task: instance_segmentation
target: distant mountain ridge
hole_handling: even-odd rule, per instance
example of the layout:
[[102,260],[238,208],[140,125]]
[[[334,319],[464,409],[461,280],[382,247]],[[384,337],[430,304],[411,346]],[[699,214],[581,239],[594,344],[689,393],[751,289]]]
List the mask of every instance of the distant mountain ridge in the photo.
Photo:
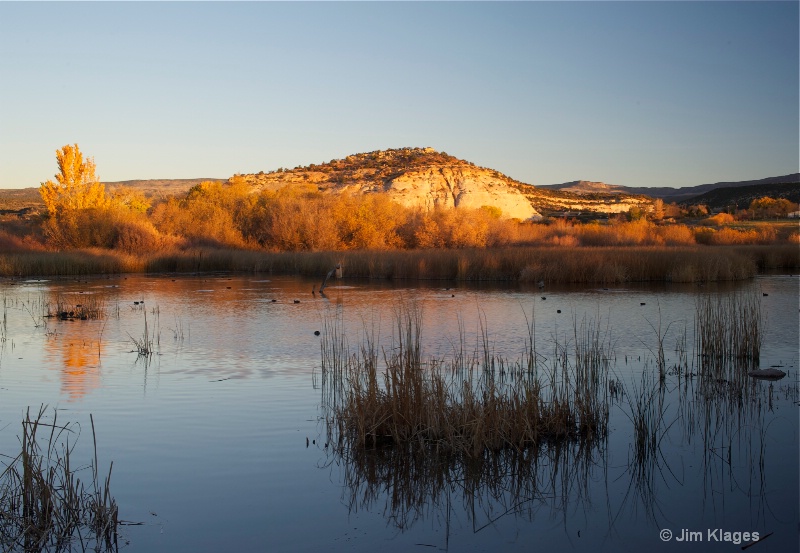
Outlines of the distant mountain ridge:
[[200,183],[209,181],[218,182],[224,182],[228,179],[214,178],[194,178],[190,179],[152,179],[103,182],[109,190],[122,186],[136,189],[148,195],[156,196],[163,195],[173,195],[188,192],[188,190]]
[[540,188],[584,194],[602,192],[616,194],[631,194],[644,195],[670,202],[682,203],[695,197],[715,189],[777,184],[782,183],[800,183],[800,173],[791,173],[793,174],[746,181],[726,181],[680,188],[664,187],[630,187],[599,182],[579,180],[560,184],[541,185]]

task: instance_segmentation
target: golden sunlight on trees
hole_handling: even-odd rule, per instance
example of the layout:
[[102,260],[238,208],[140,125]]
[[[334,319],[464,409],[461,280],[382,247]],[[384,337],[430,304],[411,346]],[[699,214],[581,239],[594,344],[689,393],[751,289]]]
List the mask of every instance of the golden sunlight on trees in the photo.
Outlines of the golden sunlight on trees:
[[[636,206],[614,218],[584,223],[557,218],[540,222],[504,219],[499,208],[485,205],[478,209],[427,209],[402,206],[379,193],[361,194],[331,194],[313,183],[294,182],[281,188],[255,188],[243,178],[235,177],[227,183],[205,181],[191,188],[184,196],[153,199],[135,188],[114,186],[107,192],[95,173],[94,160],[84,157],[76,144],[64,146],[55,153],[59,170],[54,179],[41,184],[40,192],[48,211],[42,226],[49,248],[103,248],[138,254],[199,247],[288,251],[307,251],[492,248],[510,246],[584,247],[679,246],[774,243],[788,239],[770,227],[747,229],[728,228],[733,216],[724,213],[705,219],[702,227],[676,224],[672,217],[682,215],[680,206],[656,200],[651,214]],[[774,217],[794,210],[796,205],[784,199],[758,198],[749,207],[754,214]],[[706,205],[687,208],[694,217],[709,217]]]
[[790,212],[794,211],[796,205],[784,198],[774,199],[770,197],[763,197],[752,200],[749,210],[755,218],[769,218],[786,217]]
[[123,187],[116,189],[111,196],[107,194],[104,186],[96,177],[94,159],[82,157],[78,144],[64,146],[55,152],[59,170],[54,181],[50,180],[41,184],[40,193],[48,212],[48,218],[44,221],[43,229],[49,245],[58,248],[72,248],[93,247],[114,248],[129,252],[140,252],[146,250],[154,250],[173,242],[162,237],[146,216],[151,203],[141,192]]
[[239,227],[245,219],[243,211],[247,207],[248,195],[244,184],[225,186],[217,182],[206,181],[192,187],[183,200],[172,199],[157,206],[153,211],[152,220],[159,231],[176,239],[182,237],[200,245],[215,246],[243,247],[245,244]]
[[44,231],[49,243],[57,247],[77,247],[84,246],[86,241],[90,239],[92,217],[86,212],[104,209],[109,204],[104,185],[96,178],[94,161],[90,158],[84,159],[77,144],[72,145],[68,144],[55,152],[59,170],[55,177],[56,181],[48,180],[40,185],[40,194],[49,214],[49,219],[44,222]]
[[99,182],[95,174],[95,164],[92,158],[84,159],[77,144],[68,145],[56,151],[56,155],[59,171],[55,176],[56,182],[49,180],[41,184],[40,191],[41,196],[51,216],[56,216],[81,209],[105,207],[107,203],[104,185]]

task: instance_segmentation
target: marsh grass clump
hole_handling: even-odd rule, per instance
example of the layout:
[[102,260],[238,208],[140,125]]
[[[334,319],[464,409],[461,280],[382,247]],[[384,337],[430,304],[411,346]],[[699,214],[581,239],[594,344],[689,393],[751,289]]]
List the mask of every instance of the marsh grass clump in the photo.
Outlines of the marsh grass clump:
[[753,292],[718,296],[706,295],[699,298],[696,303],[695,326],[695,342],[699,350],[699,365],[701,378],[708,383],[732,383],[737,386],[742,385],[747,378],[747,372],[758,367],[765,323],[761,309],[761,299]]
[[[104,479],[99,475],[94,425],[92,418],[92,437],[94,441],[94,458],[86,468],[75,469],[72,461],[76,438],[70,441],[77,431],[74,424],[59,425],[56,411],[51,422],[45,420],[46,409],[43,405],[33,417],[29,409],[22,423],[21,450],[14,458],[7,457],[0,478],[0,543],[5,551],[69,551],[74,550],[117,551],[118,508],[115,500],[110,494],[109,488],[112,465]],[[88,477],[82,481],[81,475],[88,470]]]
[[99,295],[87,294],[81,296],[80,304],[73,302],[61,295],[57,296],[54,303],[47,302],[44,307],[46,312],[45,317],[50,318],[56,318],[62,320],[97,320],[102,319],[105,315],[106,309],[104,296]]
[[491,353],[484,339],[483,351],[468,355],[457,355],[450,361],[422,358],[422,311],[414,307],[398,310],[392,346],[379,353],[375,339],[367,338],[358,352],[349,355],[339,325],[326,326],[326,337],[323,341],[323,397],[329,410],[328,426],[329,442],[341,449],[393,447],[426,451],[430,454],[459,455],[478,459],[488,452],[498,452],[509,449],[519,451],[549,443],[580,441],[589,447],[606,436],[608,413],[608,387],[606,382],[610,348],[590,322],[575,323],[574,353],[568,353],[568,343],[556,344],[556,353],[549,367],[539,361],[532,345],[536,342],[532,337],[521,360],[511,361]]
[[148,323],[147,316],[147,312],[142,309],[144,316],[144,325],[142,337],[135,337],[128,334],[131,341],[134,345],[135,349],[139,357],[148,358],[153,355],[160,344],[160,332],[158,329],[158,323],[159,317],[157,312],[152,312],[156,317],[156,324],[152,328]]

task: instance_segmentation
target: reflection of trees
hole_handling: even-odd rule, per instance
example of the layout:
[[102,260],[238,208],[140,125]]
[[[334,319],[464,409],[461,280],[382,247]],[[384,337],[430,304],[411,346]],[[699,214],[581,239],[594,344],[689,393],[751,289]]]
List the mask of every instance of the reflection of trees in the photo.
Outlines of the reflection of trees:
[[[60,366],[61,391],[71,401],[79,400],[89,392],[100,385],[100,357],[102,353],[102,344],[98,336],[99,332],[97,328],[83,324],[66,323],[59,325],[58,334],[44,341],[45,354],[54,359],[54,364]],[[60,363],[55,360],[60,358]]]
[[99,294],[65,294],[54,292],[48,296],[44,296],[32,305],[30,312],[42,313],[42,320],[47,320],[48,335],[44,343],[45,355],[51,357],[55,365],[59,365],[62,394],[66,395],[70,401],[78,400],[100,385],[100,361],[102,354],[102,324],[107,315],[105,295]]

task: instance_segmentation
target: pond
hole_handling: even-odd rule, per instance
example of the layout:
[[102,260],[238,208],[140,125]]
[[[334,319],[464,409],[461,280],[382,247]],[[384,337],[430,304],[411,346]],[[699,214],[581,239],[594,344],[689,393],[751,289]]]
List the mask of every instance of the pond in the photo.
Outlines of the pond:
[[[120,547],[128,551],[430,551],[529,551],[533,550],[616,551],[730,551],[749,544],[756,531],[762,540],[751,551],[796,551],[798,540],[798,455],[798,276],[772,275],[741,283],[632,285],[625,287],[429,283],[413,284],[344,280],[328,287],[325,296],[311,292],[318,282],[286,277],[226,275],[126,275],[75,280],[19,280],[0,283],[5,308],[0,351],[0,454],[17,455],[23,413],[45,405],[82,429],[73,457],[81,464],[94,455],[89,415],[94,421],[100,472],[114,462],[110,488],[120,509]],[[608,435],[589,445],[578,442],[546,445],[532,454],[486,456],[476,473],[455,461],[418,460],[389,449],[348,456],[332,446],[325,418],[331,416],[320,385],[321,343],[332,320],[341,321],[350,349],[357,350],[366,333],[391,352],[398,310],[413,304],[421,310],[424,357],[447,360],[462,344],[514,360],[523,355],[532,336],[544,367],[553,360],[559,344],[569,348],[582,324],[594,325],[611,351],[607,378],[616,392],[607,395]],[[756,298],[764,321],[759,367],[776,367],[788,374],[780,381],[747,380],[734,391],[726,384],[711,396],[699,386],[695,317],[699,299],[736,296]],[[655,418],[655,445],[645,457],[637,456],[634,421],[643,408]],[[658,341],[665,352],[666,376],[659,382]],[[99,315],[80,319],[87,306]],[[142,344],[153,353],[140,355]]]

